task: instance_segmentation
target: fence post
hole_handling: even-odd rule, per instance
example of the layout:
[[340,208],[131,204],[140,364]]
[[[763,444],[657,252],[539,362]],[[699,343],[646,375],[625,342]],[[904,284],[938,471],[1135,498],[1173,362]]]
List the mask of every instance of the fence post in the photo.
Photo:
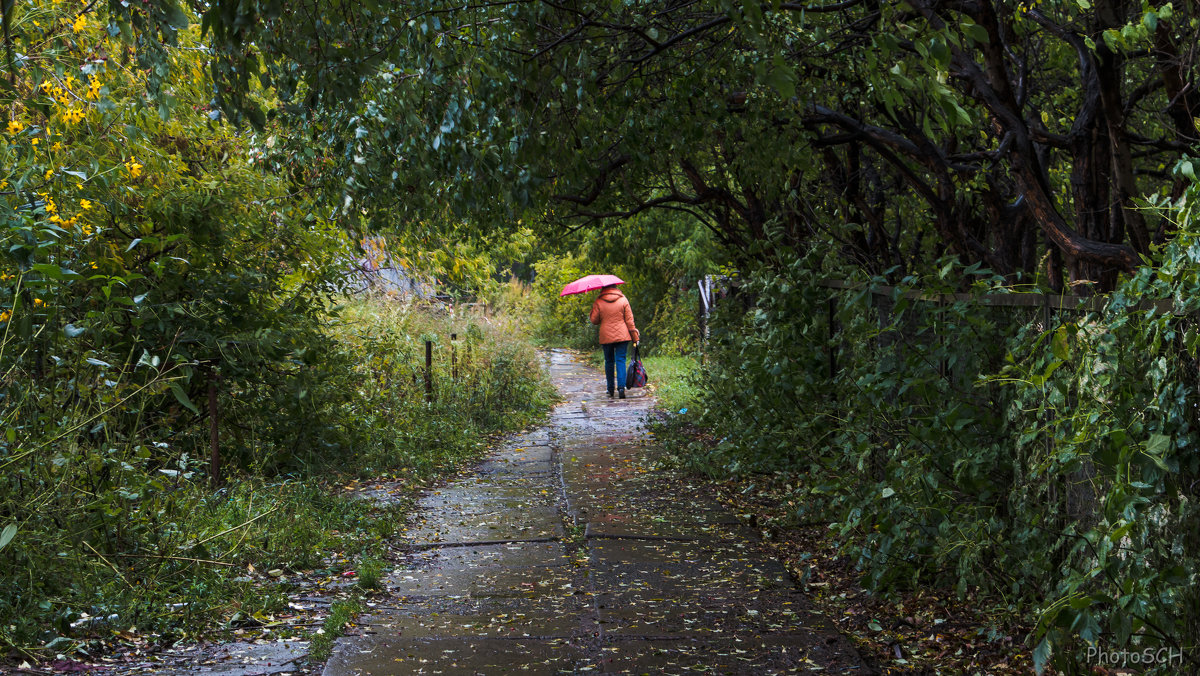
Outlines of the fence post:
[[954,385],[949,363],[949,344],[942,330],[944,326],[944,316],[943,309],[950,304],[944,293],[939,293],[934,308],[935,315],[934,322],[934,334],[933,338],[934,344],[941,352],[941,358],[938,366],[939,374],[947,383],[952,390]]
[[208,371],[208,389],[207,393],[210,430],[210,480],[213,488],[219,487],[222,481],[221,470],[221,461],[219,439],[218,375],[216,371],[210,367]]
[[450,333],[451,347],[451,356],[452,378],[456,382],[458,377],[457,358],[457,333]]
[[[1051,324],[1052,315],[1051,310],[1051,293],[1043,294],[1043,324],[1045,332],[1049,333],[1052,329]],[[1047,406],[1043,406],[1043,409],[1047,411],[1045,442],[1045,449],[1048,458],[1052,452],[1052,435],[1050,431],[1050,423],[1053,418],[1053,414]],[[1054,339],[1051,335],[1050,340]]]
[[433,389],[432,364],[433,344],[431,340],[425,340],[425,383],[426,397],[427,401],[432,402],[434,394]]
[[832,289],[827,303],[828,309],[828,335],[829,353],[828,357],[829,369],[829,378],[831,382],[835,379],[837,372],[837,356],[834,341],[837,332],[835,327],[836,315],[835,307],[836,307],[834,291]]

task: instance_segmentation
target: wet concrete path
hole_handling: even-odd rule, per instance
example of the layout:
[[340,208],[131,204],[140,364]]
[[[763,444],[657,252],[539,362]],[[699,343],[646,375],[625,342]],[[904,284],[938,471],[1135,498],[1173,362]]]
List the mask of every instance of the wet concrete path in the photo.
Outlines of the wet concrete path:
[[407,531],[408,560],[386,580],[391,600],[375,607],[363,635],[339,639],[324,675],[442,674],[807,673],[869,673],[856,652],[820,615],[812,612],[783,567],[753,551],[754,534],[718,505],[694,497],[682,483],[656,470],[640,424],[653,402],[639,390],[624,401],[606,398],[602,375],[566,352],[551,352],[547,365],[564,398],[545,427],[517,438],[477,467],[475,473],[423,497],[418,519]]

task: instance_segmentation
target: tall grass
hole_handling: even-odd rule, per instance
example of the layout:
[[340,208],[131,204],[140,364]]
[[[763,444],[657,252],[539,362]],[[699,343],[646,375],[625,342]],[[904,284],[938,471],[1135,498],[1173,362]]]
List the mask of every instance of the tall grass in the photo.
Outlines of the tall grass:
[[[378,558],[405,505],[379,509],[328,488],[346,478],[394,477],[415,486],[424,479],[451,470],[486,449],[486,435],[527,425],[545,410],[553,394],[518,323],[478,311],[358,299],[329,314],[318,350],[296,352],[294,369],[221,382],[219,431],[227,482],[217,490],[208,485],[208,466],[197,451],[206,448],[209,428],[204,406],[170,394],[177,361],[94,364],[84,355],[54,363],[26,383],[15,382],[11,371],[1,414],[9,442],[1,456],[0,545],[0,650],[32,654],[110,632],[115,625],[183,637],[241,616],[277,609],[286,598],[255,583],[266,570],[286,579],[292,572],[328,568],[332,551],[349,558]],[[425,396],[424,341],[434,342],[433,397]]]

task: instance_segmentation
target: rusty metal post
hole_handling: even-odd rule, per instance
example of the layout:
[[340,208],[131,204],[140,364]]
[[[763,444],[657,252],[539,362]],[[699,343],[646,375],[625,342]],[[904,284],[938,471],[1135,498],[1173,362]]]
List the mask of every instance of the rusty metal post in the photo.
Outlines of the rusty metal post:
[[828,302],[828,329],[829,353],[828,358],[829,374],[829,378],[831,382],[836,378],[837,372],[837,359],[836,348],[834,344],[834,340],[837,334],[836,329],[836,305],[834,296],[831,292]]
[[210,480],[213,488],[219,487],[222,481],[221,472],[221,460],[219,442],[219,436],[218,375],[210,368],[208,376],[208,411],[210,426]]
[[432,371],[433,355],[433,344],[431,340],[425,340],[425,382],[426,398],[428,402],[433,402],[433,375]]
[[456,382],[458,377],[457,356],[457,333],[450,333],[451,347],[451,356],[452,378]]

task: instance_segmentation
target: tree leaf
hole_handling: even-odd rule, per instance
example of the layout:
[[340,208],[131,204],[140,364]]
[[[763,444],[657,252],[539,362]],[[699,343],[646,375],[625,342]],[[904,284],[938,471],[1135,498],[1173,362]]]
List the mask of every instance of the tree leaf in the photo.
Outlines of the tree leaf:
[[1052,647],[1049,641],[1049,637],[1047,634],[1039,643],[1033,652],[1033,657],[1035,669],[1037,674],[1042,674],[1053,652]]
[[990,37],[986,29],[981,25],[974,23],[964,23],[962,26],[963,30],[967,37],[977,43],[984,44],[990,42]]
[[198,415],[201,414],[199,410],[190,399],[187,394],[177,382],[173,382],[170,387],[177,401],[189,410]]
[[13,540],[18,530],[16,523],[9,523],[0,533],[0,551]]

